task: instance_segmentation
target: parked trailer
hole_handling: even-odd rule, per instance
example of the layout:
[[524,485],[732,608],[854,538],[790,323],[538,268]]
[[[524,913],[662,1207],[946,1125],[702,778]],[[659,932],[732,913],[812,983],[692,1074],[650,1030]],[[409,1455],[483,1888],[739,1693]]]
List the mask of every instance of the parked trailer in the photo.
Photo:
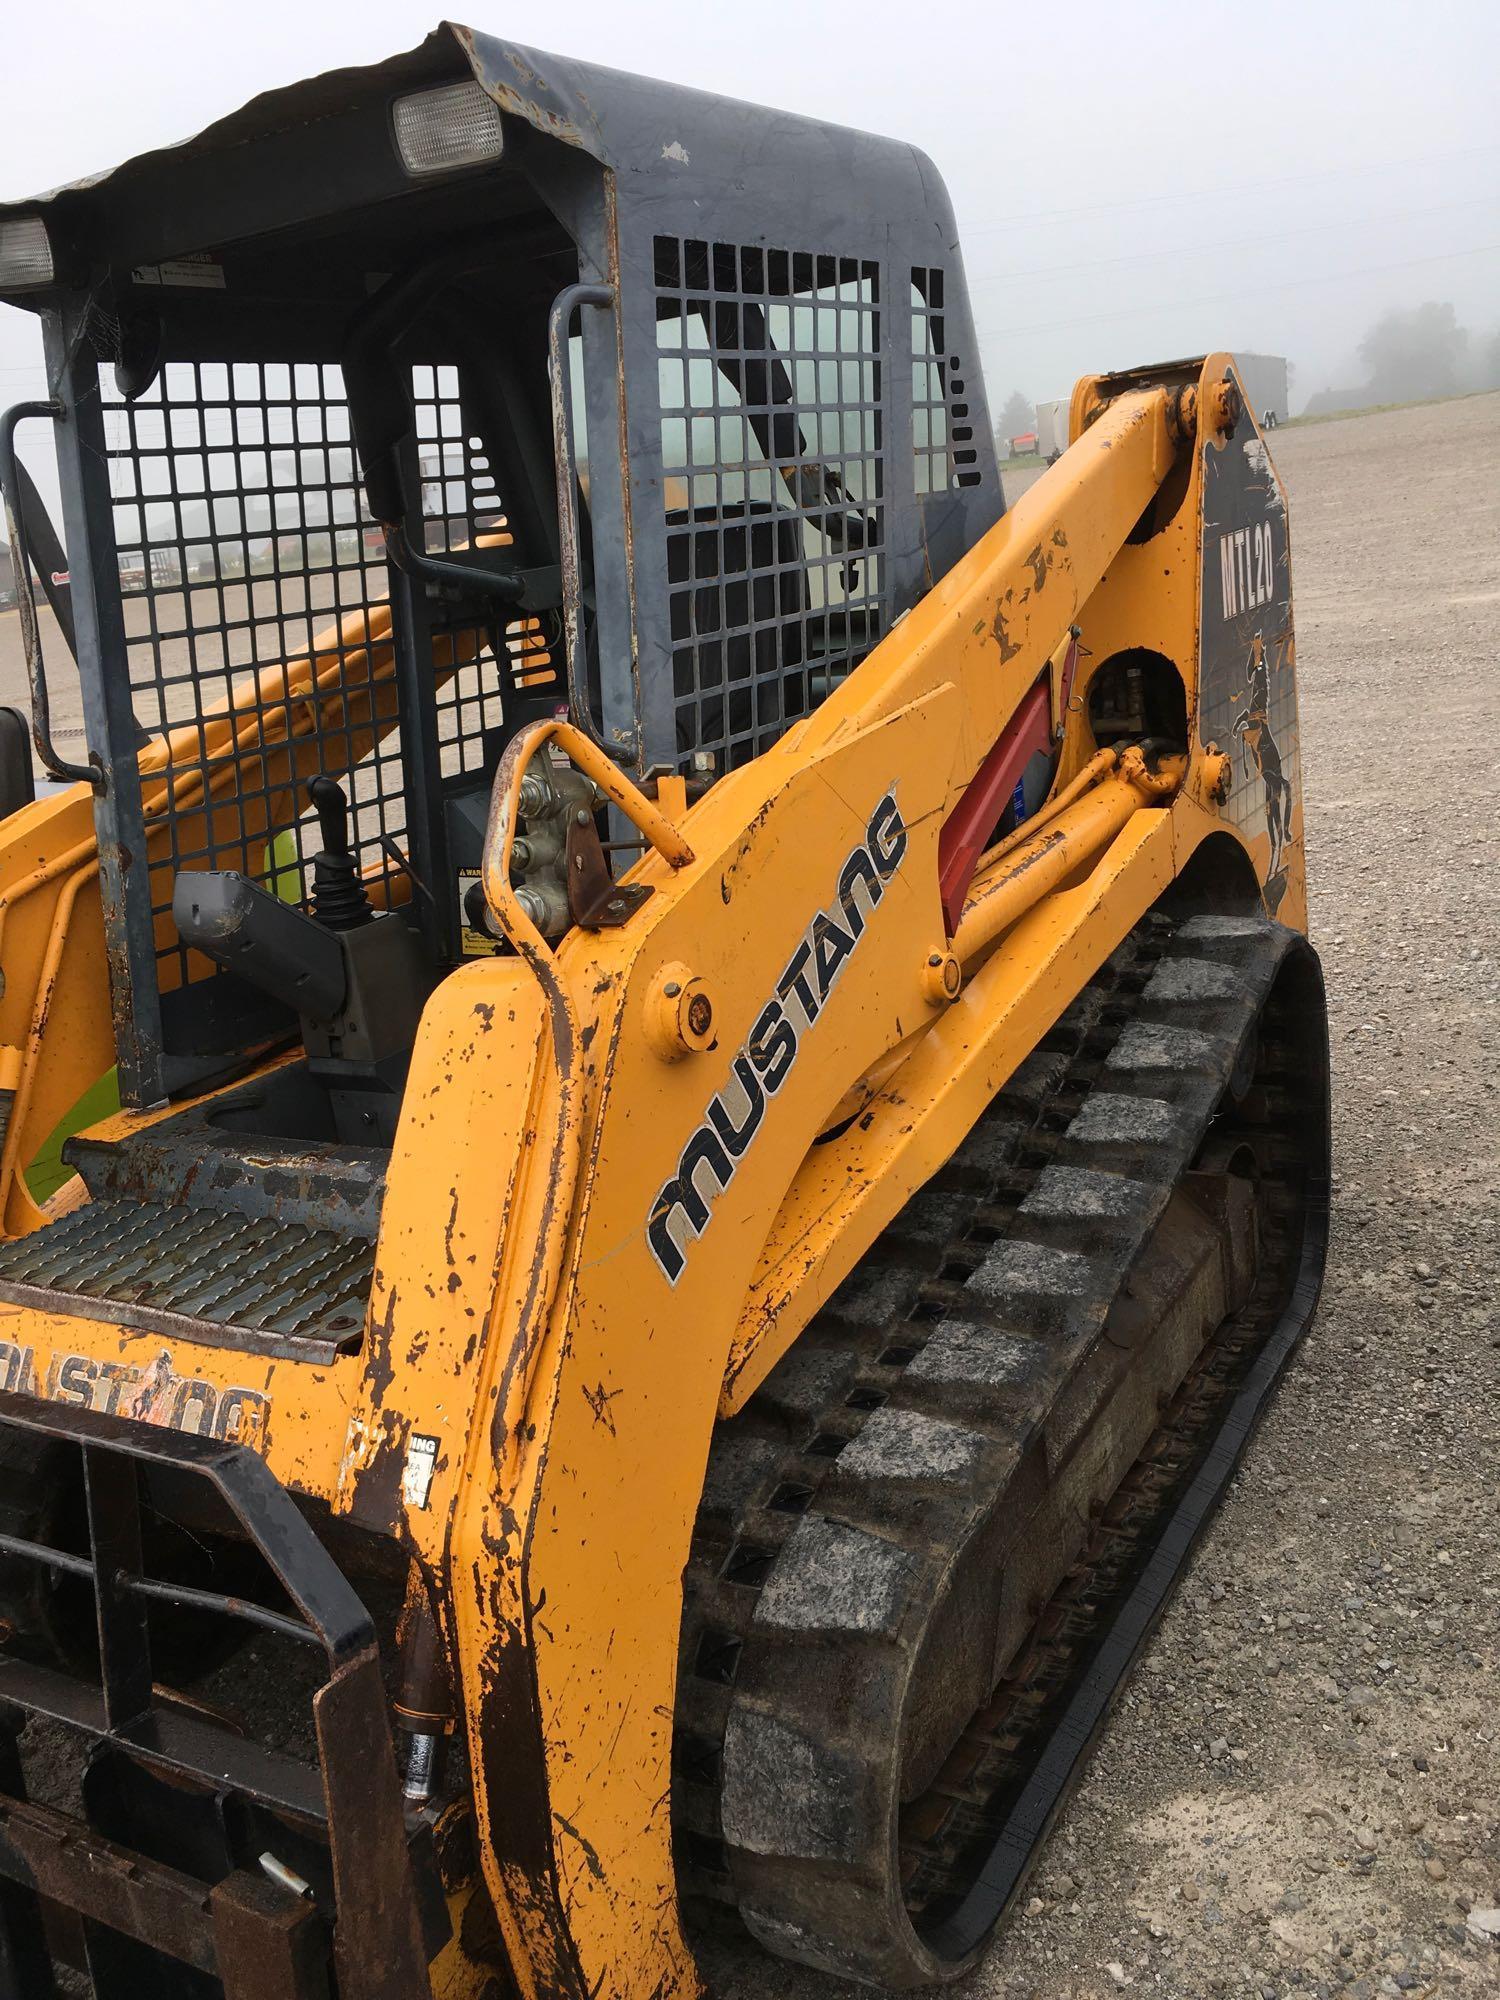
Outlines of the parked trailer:
[[1055,463],[1067,447],[1069,440],[1069,398],[1038,403],[1036,410],[1037,449],[1049,464]]
[[1262,429],[1272,429],[1288,415],[1288,367],[1285,357],[1236,352],[1235,359],[1247,400]]

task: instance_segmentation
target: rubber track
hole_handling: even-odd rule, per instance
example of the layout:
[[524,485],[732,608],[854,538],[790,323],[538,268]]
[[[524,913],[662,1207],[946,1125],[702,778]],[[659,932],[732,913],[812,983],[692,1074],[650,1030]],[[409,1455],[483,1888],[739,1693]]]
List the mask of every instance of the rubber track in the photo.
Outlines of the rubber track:
[[[1152,1536],[1164,1534],[1230,1397],[1283,1313],[1290,1284],[1284,1256],[1267,1259],[1257,1294],[1203,1355],[1132,1354],[1128,1273],[1198,1152],[1230,1077],[1247,1079],[1264,1004],[1288,952],[1311,953],[1283,927],[1255,918],[1153,916],[1142,923],[1015,1075],[948,1165],[912,1200],[740,1415],[716,1431],[685,1589],[674,1784],[680,1879],[685,1894],[731,1903],[770,1949],[841,1974],[901,1985],[950,1976],[972,1959],[1018,1884],[1141,1636],[1102,1674],[1100,1663],[1148,1575],[1159,1605],[1186,1549],[1152,1567]],[[1288,1243],[1298,1233],[1301,1189],[1271,1189]],[[973,1715],[972,1690],[1006,1669],[999,1692]],[[1115,1497],[1103,1522],[1089,1526],[1101,1483]],[[1081,1732],[1081,1690],[1097,1712]],[[907,1713],[918,1687],[931,1715]]]

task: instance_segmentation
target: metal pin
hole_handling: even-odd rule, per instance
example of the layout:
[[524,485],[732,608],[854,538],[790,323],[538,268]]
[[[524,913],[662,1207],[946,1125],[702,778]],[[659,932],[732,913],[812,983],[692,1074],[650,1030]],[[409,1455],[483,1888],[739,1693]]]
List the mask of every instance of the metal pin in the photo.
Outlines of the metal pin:
[[412,1733],[403,1789],[404,1797],[413,1804],[423,1804],[431,1797],[434,1787],[439,1738],[436,1733]]
[[259,1865],[271,1880],[300,1898],[308,1900],[313,1900],[313,1890],[307,1881],[292,1870],[271,1852],[267,1851],[259,1855]]

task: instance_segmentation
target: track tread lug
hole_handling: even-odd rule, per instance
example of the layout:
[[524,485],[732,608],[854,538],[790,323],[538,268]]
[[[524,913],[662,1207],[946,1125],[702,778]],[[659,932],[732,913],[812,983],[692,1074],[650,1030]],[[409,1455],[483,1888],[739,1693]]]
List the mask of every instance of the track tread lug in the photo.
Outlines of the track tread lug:
[[895,1636],[908,1603],[904,1594],[920,1569],[917,1555],[885,1537],[846,1522],[810,1514],[800,1519],[757,1603],[752,1624],[758,1629],[794,1633],[834,1633]]
[[991,1439],[982,1432],[898,1405],[887,1405],[871,1415],[861,1431],[841,1455],[830,1481],[830,1492],[839,1496],[856,1482],[867,1482],[875,1486],[924,1484],[950,1490],[954,1481],[974,1480],[993,1448]]
[[[1262,917],[1173,918],[1158,911],[1141,922],[1010,1079],[941,1172],[912,1198],[748,1405],[743,1417],[786,1433],[781,1479],[743,1485],[734,1531],[746,1544],[777,1550],[759,1593],[716,1575],[706,1591],[686,1593],[684,1657],[698,1616],[743,1634],[737,1669],[722,1683],[680,1674],[679,1731],[723,1735],[722,1833],[742,1921],[772,1951],[837,1974],[897,1987],[950,1977],[973,1959],[945,1957],[911,1931],[904,1897],[933,1895],[931,1858],[992,1837],[986,1757],[1017,1758],[1044,1725],[1056,1662],[1091,1633],[1110,1592],[1108,1564],[1134,1533],[1117,1460],[1161,1427],[1153,1377],[1138,1370],[1131,1323],[1107,1327],[1126,1277],[1198,1152],[1293,936]],[[681,1865],[683,1890],[723,1899],[724,1883],[691,1857],[715,1851],[698,1781]],[[929,1808],[925,1849],[896,1851],[891,1815],[915,1792]],[[1169,1453],[1135,1462],[1153,1489],[1167,1490],[1189,1461]],[[733,1561],[717,1512],[692,1562]],[[1275,1319],[1245,1309],[1245,1352]],[[777,1490],[798,1493],[797,1511],[778,1511]],[[1263,1037],[1256,1076],[1278,1056]],[[1277,1090],[1255,1087],[1274,1117]]]
[[926,1275],[903,1264],[886,1264],[866,1261],[851,1272],[821,1309],[818,1319],[855,1326],[879,1326],[894,1318],[903,1317],[915,1298]]

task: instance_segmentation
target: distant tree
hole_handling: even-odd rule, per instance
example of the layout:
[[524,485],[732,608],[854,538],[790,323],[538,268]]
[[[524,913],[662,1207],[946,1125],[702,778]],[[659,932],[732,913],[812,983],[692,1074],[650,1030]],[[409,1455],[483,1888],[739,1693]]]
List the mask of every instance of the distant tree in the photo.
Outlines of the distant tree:
[[1010,438],[1034,431],[1036,422],[1034,405],[1020,392],[1016,391],[1009,396],[1002,408],[997,429],[1002,451]]
[[1500,328],[1489,339],[1483,353],[1480,375],[1480,385],[1487,389],[1500,389]]
[[1452,303],[1427,302],[1413,309],[1389,311],[1369,330],[1359,349],[1366,371],[1370,401],[1377,402],[1416,400],[1452,394],[1458,390],[1468,335],[1457,323]]

